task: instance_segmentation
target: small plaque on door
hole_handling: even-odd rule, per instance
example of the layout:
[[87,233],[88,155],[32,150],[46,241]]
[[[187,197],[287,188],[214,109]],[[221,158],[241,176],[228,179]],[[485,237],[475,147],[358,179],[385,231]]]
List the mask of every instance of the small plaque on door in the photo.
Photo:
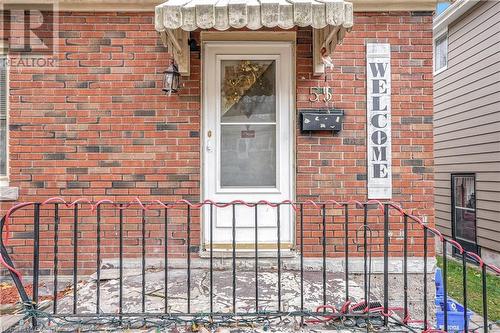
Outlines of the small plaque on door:
[[255,138],[255,130],[243,130],[245,131],[241,131],[241,138]]
[[301,131],[340,131],[342,128],[342,122],[344,114],[343,110],[304,110],[300,112],[301,126]]

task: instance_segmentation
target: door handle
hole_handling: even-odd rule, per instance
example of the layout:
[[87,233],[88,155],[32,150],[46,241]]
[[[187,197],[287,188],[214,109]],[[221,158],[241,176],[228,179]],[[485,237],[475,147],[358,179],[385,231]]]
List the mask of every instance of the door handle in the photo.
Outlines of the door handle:
[[209,129],[207,133],[208,141],[207,139],[206,149],[208,152],[212,152],[213,150],[211,136],[212,138],[212,131],[210,130]]

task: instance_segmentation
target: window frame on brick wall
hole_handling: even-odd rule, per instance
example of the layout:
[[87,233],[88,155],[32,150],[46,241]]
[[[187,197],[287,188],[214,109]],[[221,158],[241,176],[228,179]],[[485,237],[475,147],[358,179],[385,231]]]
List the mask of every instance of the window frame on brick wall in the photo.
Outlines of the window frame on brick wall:
[[[452,235],[453,239],[460,243],[466,251],[471,251],[478,254],[480,253],[480,249],[477,243],[477,198],[476,173],[451,173],[451,223]],[[474,240],[462,238],[457,237],[456,218],[456,212],[457,208],[464,210],[474,210]],[[457,194],[455,190],[455,180],[458,178],[472,178],[472,183],[474,196],[472,204],[473,208],[462,207],[456,205]]]
[[[438,74],[442,72],[447,69],[448,65],[449,58],[448,57],[448,30],[447,28],[435,34],[433,40],[433,61],[434,75]],[[445,57],[445,64],[441,67],[437,68],[438,64],[437,58],[438,54],[437,49],[438,51],[438,43],[442,43],[441,42],[445,45],[445,51],[444,49]]]
[[[4,81],[5,87],[5,120],[5,148],[0,147],[0,149],[5,149],[5,172],[0,171],[0,186],[8,186],[9,174],[9,129],[8,131],[9,125],[9,97],[8,99],[9,93],[9,70],[7,58],[7,55],[3,53],[0,53],[0,68],[5,71],[5,83]],[[1,101],[0,106],[1,108]]]

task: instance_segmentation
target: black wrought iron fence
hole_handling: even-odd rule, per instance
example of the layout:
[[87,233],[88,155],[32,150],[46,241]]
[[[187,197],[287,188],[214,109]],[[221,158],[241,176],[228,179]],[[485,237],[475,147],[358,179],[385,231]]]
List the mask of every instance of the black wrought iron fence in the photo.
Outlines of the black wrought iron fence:
[[[263,201],[252,203],[237,200],[227,203],[208,201],[193,203],[183,200],[171,203],[155,201],[146,204],[138,200],[128,203],[117,203],[110,200],[102,200],[94,203],[83,199],[68,203],[60,198],[53,198],[39,203],[22,203],[10,209],[0,222],[0,231],[3,236],[0,244],[1,262],[8,269],[34,328],[45,318],[72,320],[86,318],[98,324],[107,318],[109,324],[121,324],[131,318],[161,321],[165,324],[182,321],[212,323],[230,318],[241,322],[277,316],[299,317],[301,323],[320,323],[338,320],[355,326],[361,318],[364,327],[379,325],[387,326],[394,322],[410,330],[435,331],[430,318],[434,303],[429,283],[433,268],[427,263],[434,255],[434,238],[442,242],[444,303],[447,304],[448,274],[447,270],[448,250],[454,248],[460,255],[463,268],[463,305],[467,309],[467,262],[474,262],[480,267],[482,276],[483,331],[488,332],[487,270],[500,275],[500,269],[486,263],[474,253],[466,251],[459,244],[393,203],[376,201],[360,202],[356,201],[296,202],[286,201],[275,203]],[[8,227],[15,218],[22,219],[33,231],[23,248],[32,254],[32,260],[28,260],[7,243],[10,234]],[[155,272],[162,269],[161,294],[163,305],[149,308],[148,261],[151,257],[162,260]],[[118,284],[118,301],[110,308],[108,290],[102,291],[103,261],[117,260],[115,273]],[[140,270],[139,300],[136,309],[126,304],[128,288],[125,273],[130,262],[136,262]],[[222,209],[230,210],[230,241],[221,248],[214,240],[214,216]],[[401,304],[391,304],[390,290],[391,259],[401,257],[403,283]],[[228,305],[222,309],[214,285],[221,268],[219,262],[221,256],[230,261],[226,268],[230,271]],[[173,310],[171,296],[172,262],[180,260],[185,273],[177,282],[185,287],[185,300]],[[261,246],[262,229],[258,210],[271,207],[276,224],[264,231],[275,233],[275,243]],[[78,288],[81,277],[94,271],[95,275],[92,282],[96,298],[90,302],[93,309],[83,305]],[[208,274],[206,302],[202,304],[193,297],[193,280],[201,266]],[[244,284],[247,302],[244,306],[239,306],[238,286],[244,283],[237,279],[242,274],[238,267],[240,259],[249,263],[252,286]],[[254,234],[250,246],[242,246],[238,240],[239,227],[237,210],[253,215],[253,225],[245,225],[245,235]],[[40,309],[39,287],[41,279],[47,282],[47,277],[52,281],[51,308]],[[379,260],[384,268],[379,273],[383,279],[381,296],[372,290],[373,260]],[[262,278],[264,260],[277,284],[275,289],[263,296]],[[287,209],[293,220],[294,237],[283,242],[282,213]],[[332,299],[331,273],[343,275],[343,299]],[[410,304],[409,293],[410,279],[423,286],[421,305]],[[320,295],[310,305],[310,292],[305,291],[311,270],[319,272],[313,279]],[[361,276],[361,295],[353,295],[351,281],[355,275]],[[422,271],[409,273],[409,259],[421,261]],[[284,274],[298,279],[297,286],[284,288]],[[32,292],[27,292],[22,272],[32,275]],[[61,294],[61,278],[69,275],[71,287]],[[363,262],[361,271],[352,272],[353,260]],[[448,309],[445,305],[443,330],[448,331]],[[286,265],[292,252],[298,265],[291,268]],[[320,258],[316,267],[309,267],[310,258]],[[467,311],[464,311],[465,332],[469,331]],[[421,310],[418,318],[411,312],[416,306]],[[12,258],[24,268],[17,270]],[[335,269],[328,266],[333,262],[340,263]]]

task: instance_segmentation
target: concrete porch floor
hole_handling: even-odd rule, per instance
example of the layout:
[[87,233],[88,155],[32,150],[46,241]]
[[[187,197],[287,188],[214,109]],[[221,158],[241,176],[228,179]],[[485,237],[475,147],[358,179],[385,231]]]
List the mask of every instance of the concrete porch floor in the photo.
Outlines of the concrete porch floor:
[[[346,330],[339,321],[326,324],[308,323],[306,327],[300,327],[300,318],[284,317],[254,322],[255,326],[251,328],[229,324],[212,331],[198,330],[203,333],[212,332],[337,332],[366,331],[367,328],[353,327]],[[145,314],[161,313],[165,312],[164,269],[153,265],[147,268],[145,276]],[[123,268],[123,313],[142,313],[142,270],[136,266]],[[168,303],[167,312],[174,314],[187,313],[187,272],[185,268],[168,268]],[[101,270],[100,287],[100,313],[118,313],[119,305],[119,270],[112,265],[107,265]],[[191,313],[207,313],[210,308],[210,275],[208,269],[198,267],[191,270]],[[232,313],[233,278],[232,270],[218,269],[213,271],[214,312],[225,313]],[[236,310],[240,313],[255,313],[255,274],[253,270],[239,268],[236,274]],[[281,298],[282,312],[300,311],[300,271],[292,269],[283,269],[281,277]],[[262,268],[259,272],[259,311],[277,311],[278,277],[276,269]],[[316,307],[323,304],[323,294],[322,271],[304,271],[304,310],[315,311]],[[82,279],[77,286],[77,312],[83,314],[95,314],[97,289],[96,274]],[[342,272],[327,272],[327,304],[340,308],[344,302],[345,294],[345,280]],[[155,328],[145,327],[139,319],[133,326],[127,328],[119,327],[112,328],[108,325],[100,326],[98,321],[91,331],[162,332],[192,332],[191,328],[183,324],[173,325],[159,331]],[[58,300],[58,314],[70,314],[73,310],[73,290],[71,284],[61,277],[57,290],[67,289],[67,293]],[[364,297],[362,276],[355,274],[349,282],[349,293],[351,301],[356,302]],[[401,306],[399,300],[403,290],[398,287],[402,281],[392,280],[390,292],[390,306]],[[373,276],[371,299],[381,301],[382,289],[380,283],[380,276]],[[410,280],[410,284],[413,294],[421,293],[420,279],[414,281]],[[40,291],[41,295],[51,295],[52,283],[47,280]],[[433,298],[431,296],[428,312],[432,322],[434,313]],[[406,332],[410,330],[393,325],[389,330],[393,332]],[[419,319],[418,307],[410,305],[410,312]],[[66,326],[65,331],[73,331],[78,330],[79,325],[74,324]],[[41,318],[41,332],[51,332]],[[50,305],[42,310],[49,312],[53,309]],[[26,332],[24,327],[13,332]]]
[[[167,313],[187,313],[187,271],[183,269],[168,269],[168,304]],[[210,308],[210,278],[209,271],[205,269],[192,269],[191,274],[191,313],[207,313]],[[146,312],[164,313],[164,271],[160,269],[148,269],[145,276]],[[214,312],[228,313],[232,311],[233,280],[232,271],[222,270],[213,272]],[[100,312],[107,313],[117,313],[119,304],[119,273],[117,269],[103,269],[101,273],[101,289]],[[123,312],[142,312],[141,305],[142,280],[141,269],[125,269],[123,283]],[[255,312],[255,276],[253,271],[236,271],[236,312]],[[259,311],[278,311],[278,276],[276,271],[261,271],[258,276],[259,298]],[[300,272],[283,270],[281,277],[281,296],[282,312],[295,311],[300,310]],[[322,272],[304,272],[304,299],[305,309],[314,311],[316,307],[323,303]],[[90,280],[80,283],[78,287],[78,312],[85,313],[96,313],[96,283],[94,274]],[[337,307],[342,305],[345,297],[344,279],[340,273],[327,273],[327,303]],[[59,313],[68,313],[72,311],[73,302],[71,293],[58,302]],[[363,290],[352,280],[349,285],[351,299],[358,300],[363,299]]]
[[[316,323],[309,323],[304,327],[300,328],[300,318],[283,317],[255,323],[255,327],[249,328],[244,326],[226,325],[215,330],[200,330],[199,332],[329,332],[351,332],[359,329],[366,332],[366,328],[355,327],[345,330],[332,324],[328,326]],[[146,270],[145,281],[145,313],[161,313],[165,312],[164,283],[164,269],[151,267]],[[167,311],[172,314],[187,313],[187,269],[168,269],[168,304]],[[141,269],[127,267],[123,272],[123,312],[142,313],[142,278]],[[201,268],[191,269],[191,313],[207,313],[210,309],[210,277],[209,270]],[[119,305],[119,271],[115,267],[101,270],[100,287],[100,313],[118,313]],[[233,278],[232,270],[223,269],[213,271],[214,312],[225,313],[232,313]],[[241,270],[236,272],[236,312],[241,313],[255,313],[255,274],[253,270]],[[272,312],[278,310],[278,278],[277,271],[272,269],[262,269],[259,273],[259,311]],[[281,300],[282,312],[300,311],[300,271],[283,269],[281,277]],[[323,304],[323,273],[319,271],[304,271],[304,310],[315,311],[317,306]],[[82,280],[77,286],[78,301],[77,306],[78,313],[96,314],[96,273],[89,278]],[[345,281],[341,272],[327,272],[327,304],[340,308],[345,301]],[[58,300],[58,314],[70,314],[73,310],[73,289],[68,287],[68,293]],[[351,301],[355,302],[361,300],[364,294],[362,287],[352,279],[349,283],[349,293]],[[172,326],[160,332],[192,332],[191,328],[182,325]],[[159,332],[155,329],[134,326],[122,331],[151,332]],[[78,325],[70,325],[67,329],[78,330]],[[392,331],[408,331],[393,327]],[[372,300],[381,299],[372,294]],[[63,289],[64,283],[60,282],[59,289]],[[45,292],[49,292],[51,288],[48,284]],[[44,311],[51,311],[52,307],[47,307]],[[313,318],[305,318],[305,322]]]

